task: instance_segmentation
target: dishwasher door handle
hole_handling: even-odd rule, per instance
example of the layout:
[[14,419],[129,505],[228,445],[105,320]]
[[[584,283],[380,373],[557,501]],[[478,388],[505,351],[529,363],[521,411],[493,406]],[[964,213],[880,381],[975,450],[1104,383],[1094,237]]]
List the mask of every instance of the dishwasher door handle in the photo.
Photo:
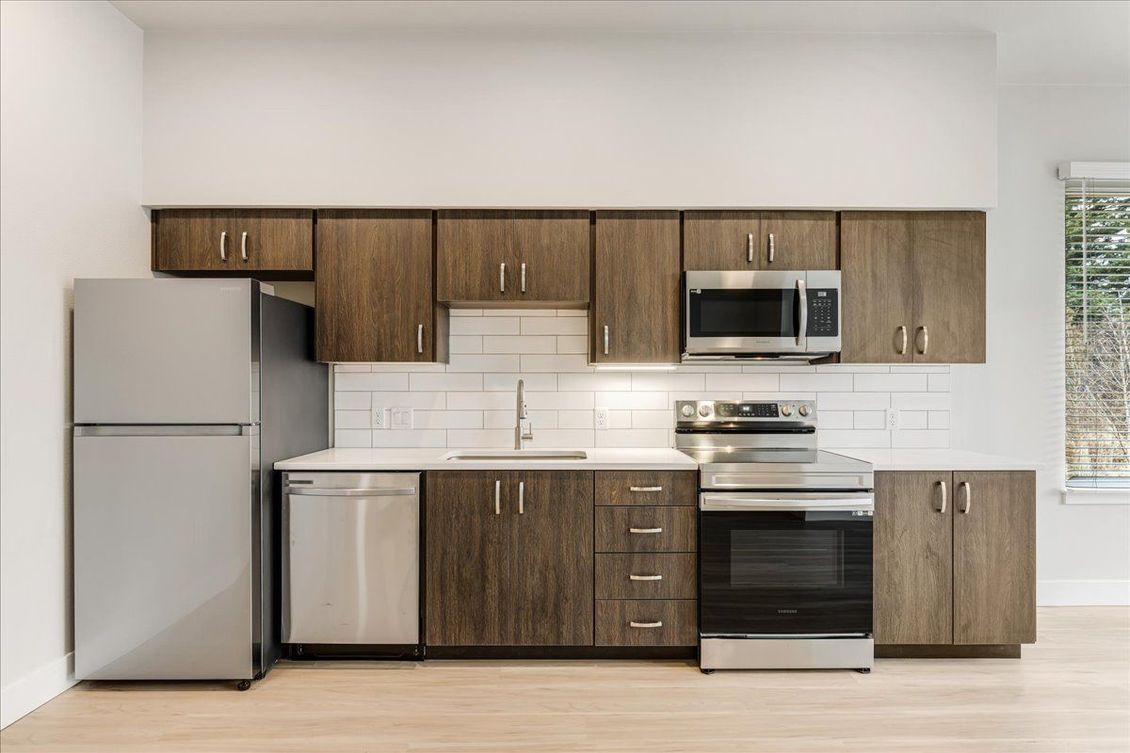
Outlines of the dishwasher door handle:
[[287,486],[286,494],[302,496],[337,497],[370,497],[393,496],[413,496],[417,494],[417,490],[411,487],[407,488],[318,488],[306,486]]

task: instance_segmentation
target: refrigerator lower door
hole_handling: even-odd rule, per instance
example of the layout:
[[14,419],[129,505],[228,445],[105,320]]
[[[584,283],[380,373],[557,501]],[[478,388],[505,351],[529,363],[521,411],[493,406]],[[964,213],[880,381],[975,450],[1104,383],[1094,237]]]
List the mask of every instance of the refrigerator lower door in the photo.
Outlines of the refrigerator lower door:
[[74,566],[75,676],[79,679],[249,679],[253,676],[252,531],[253,477],[252,461],[254,436],[241,435],[235,426],[226,437],[217,426],[213,435],[85,435],[78,427],[74,442]]

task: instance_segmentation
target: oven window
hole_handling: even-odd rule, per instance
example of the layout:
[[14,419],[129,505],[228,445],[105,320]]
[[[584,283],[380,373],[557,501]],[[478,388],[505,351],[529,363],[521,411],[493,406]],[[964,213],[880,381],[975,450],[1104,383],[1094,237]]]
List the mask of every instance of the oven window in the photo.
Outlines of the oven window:
[[842,588],[844,584],[844,545],[843,532],[839,530],[755,530],[735,529],[730,532],[730,588],[792,589]]
[[797,328],[796,316],[797,296],[795,289],[705,289],[690,296],[690,328],[693,337],[795,337]]

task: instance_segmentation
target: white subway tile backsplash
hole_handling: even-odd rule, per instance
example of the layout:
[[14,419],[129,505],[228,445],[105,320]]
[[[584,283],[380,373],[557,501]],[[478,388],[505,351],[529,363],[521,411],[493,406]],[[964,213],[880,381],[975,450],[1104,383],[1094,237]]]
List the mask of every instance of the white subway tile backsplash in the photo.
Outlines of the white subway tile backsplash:
[[450,335],[520,335],[520,319],[516,317],[499,317],[487,316],[479,318],[452,318],[449,323]]
[[335,391],[363,391],[392,390],[409,390],[409,375],[405,373],[379,373],[343,373],[335,375],[334,384]]
[[[335,364],[335,442],[336,446],[433,447],[510,447],[513,442],[516,381],[523,378],[535,437],[530,447],[636,446],[665,447],[672,445],[675,400],[817,400],[820,445],[827,448],[948,447],[950,418],[950,366],[940,365],[820,365],[759,363],[742,365],[701,363],[682,365],[671,371],[597,371],[589,364],[586,310],[454,309],[451,313],[450,364]],[[413,430],[370,430],[372,408],[410,407],[416,410]],[[886,430],[886,408],[900,409],[900,429]],[[608,409],[608,429],[595,429],[595,408]]]

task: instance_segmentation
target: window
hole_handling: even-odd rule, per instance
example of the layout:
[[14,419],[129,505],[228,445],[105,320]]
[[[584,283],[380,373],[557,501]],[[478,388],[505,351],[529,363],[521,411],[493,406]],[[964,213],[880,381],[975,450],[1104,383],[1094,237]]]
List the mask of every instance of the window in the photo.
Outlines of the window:
[[1130,179],[1067,178],[1065,200],[1066,286],[1066,485],[1069,489],[1130,490]]

